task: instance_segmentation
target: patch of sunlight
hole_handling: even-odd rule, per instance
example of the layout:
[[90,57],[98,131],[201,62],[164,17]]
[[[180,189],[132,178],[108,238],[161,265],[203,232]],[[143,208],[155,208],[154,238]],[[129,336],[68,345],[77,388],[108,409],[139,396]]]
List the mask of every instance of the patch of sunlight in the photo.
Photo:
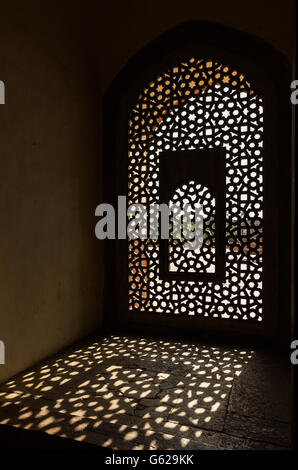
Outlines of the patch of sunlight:
[[47,406],[43,407],[42,407],[39,412],[35,415],[36,418],[40,418],[45,416],[49,414],[50,412]]
[[118,380],[113,384],[118,387],[119,386],[126,384],[127,383],[122,380],[120,379]]
[[[107,413],[103,415],[104,420],[105,419],[109,419],[113,417],[113,414],[109,413]],[[117,414],[124,414],[125,412],[125,410],[120,409],[122,410],[117,411]]]
[[168,402],[170,398],[169,394],[165,395],[161,400],[161,402],[166,402],[167,403]]
[[132,450],[144,450],[145,446],[143,444],[139,444],[137,445],[132,447]]
[[183,403],[183,399],[181,398],[175,398],[172,402],[174,403],[172,404],[178,405]]
[[[96,429],[100,427],[103,423],[103,421],[101,420],[97,420],[99,421],[93,421],[92,426],[93,429]],[[116,424],[115,422],[114,424]],[[112,424],[112,421],[111,422]]]
[[86,380],[86,381],[82,383],[79,385],[77,386],[80,388],[81,388],[90,384],[91,382],[91,380]]
[[113,420],[112,418],[110,422],[113,424],[117,424],[118,422],[118,418],[114,418]]
[[158,418],[155,418],[154,422],[158,424],[162,423],[164,419],[165,418],[160,417],[156,417]]
[[47,433],[51,434],[53,435],[58,433],[61,429],[61,427],[59,426],[54,427],[49,429],[47,429]]
[[204,388],[208,388],[211,384],[210,382],[201,382],[200,385],[200,387]]
[[127,433],[124,437],[124,438],[126,441],[130,441],[136,439],[138,435],[138,431],[134,430],[135,431],[131,431]]
[[15,381],[14,381],[7,382],[7,385],[10,386],[15,386],[15,384],[16,386]]
[[[35,372],[30,372],[28,373],[23,375],[24,378],[29,377],[35,374],[33,373]],[[50,372],[50,371],[49,367],[45,372]],[[8,383],[14,383],[14,381],[10,382]]]
[[49,417],[43,420],[39,423],[38,423],[37,427],[39,428],[43,428],[51,424],[54,424],[55,420],[54,417],[50,416]]
[[96,406],[98,403],[97,401],[92,401],[88,403],[87,406],[90,407]]
[[29,429],[33,428],[34,424],[33,426],[33,423],[29,423],[25,425],[24,428],[29,430]]
[[10,404],[12,403],[6,402],[0,404],[0,408],[4,408],[12,405]]
[[70,381],[70,379],[66,378],[62,380],[60,384],[60,385],[64,385],[66,383]]
[[33,416],[33,412],[31,411],[27,411],[29,412],[24,413],[20,415],[19,415],[18,419],[21,420],[27,419],[28,418],[32,416]]
[[78,425],[74,428],[74,430],[79,432],[85,430],[89,425],[89,423],[82,423]]
[[211,409],[211,413],[212,412],[218,411],[216,410],[220,407],[220,403],[218,402],[216,402],[216,403],[212,405]]
[[192,408],[197,404],[198,400],[197,399],[193,399],[195,400],[189,401],[187,406],[189,407],[187,408]]
[[188,439],[182,438],[181,437],[180,442],[182,448],[187,446],[188,445],[190,441]]
[[170,374],[166,373],[158,373],[157,375],[158,379],[166,379],[170,377]]
[[111,365],[110,367],[106,369],[107,372],[111,372],[116,370],[123,369],[123,367],[121,366],[115,366]]
[[177,427],[177,423],[172,422],[168,421],[169,422],[165,422],[164,426],[165,428],[174,429]]
[[175,438],[176,437],[168,434],[163,434],[163,438],[167,440],[171,440]]
[[10,421],[8,417],[7,419],[1,420],[0,419],[0,424],[6,425],[4,424],[9,424],[9,420]]
[[156,440],[152,440],[149,445],[150,447],[157,448],[157,441]]
[[81,418],[85,416],[86,414],[86,410],[85,410],[81,408],[79,410],[75,410],[75,412],[76,416],[81,417]]
[[158,406],[157,408],[156,406],[156,411],[160,413],[161,413],[167,410],[168,409],[164,406]]
[[[25,385],[27,386],[26,387],[30,388],[33,387],[34,384],[33,383],[29,383]],[[38,388],[37,386],[36,388]]]
[[110,411],[114,410],[119,409],[119,401],[118,399],[116,400],[112,400],[110,406],[109,405],[108,410],[112,410]]
[[203,414],[207,411],[203,408],[197,408],[193,411],[197,414]]
[[225,382],[230,382],[234,380],[234,377],[230,376],[226,377],[225,378]]
[[144,423],[143,430],[150,430],[152,429],[152,425],[147,421]]
[[0,394],[1,395],[8,399],[11,399],[18,398],[19,394],[14,392],[10,393],[6,395],[5,391],[3,394]]
[[[50,380],[53,381],[58,381],[62,379],[62,377],[58,376],[54,376],[56,377],[51,377]],[[44,379],[51,376],[50,375],[49,373],[47,377],[43,377],[43,379]]]
[[119,427],[119,432],[124,432],[128,427],[128,426],[124,424]]

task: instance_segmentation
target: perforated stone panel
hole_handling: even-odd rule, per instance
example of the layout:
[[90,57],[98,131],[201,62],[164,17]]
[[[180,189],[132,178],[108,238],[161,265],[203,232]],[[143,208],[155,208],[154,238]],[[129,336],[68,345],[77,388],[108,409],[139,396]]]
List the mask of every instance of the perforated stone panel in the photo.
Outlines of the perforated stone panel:
[[[128,203],[158,204],[159,170],[159,156],[162,151],[178,151],[220,147],[225,150],[226,212],[225,254],[225,282],[199,282],[179,280],[161,280],[159,276],[159,240],[130,240],[128,249],[129,281],[129,306],[131,310],[228,319],[262,321],[263,186],[262,165],[263,113],[262,100],[255,92],[243,73],[216,61],[190,58],[159,75],[142,90],[130,113],[128,127],[129,153],[129,168]],[[169,270],[212,270],[214,244],[210,231],[207,242],[203,244],[201,254],[188,257],[183,249],[183,244],[169,245],[170,259]],[[202,203],[209,206],[213,196],[206,191]],[[191,180],[187,185],[189,198],[194,187]],[[198,197],[202,188],[195,187],[195,193]],[[203,233],[208,233],[205,225]]]
[[[168,244],[169,258],[169,270],[172,272],[215,272],[215,252],[216,248],[215,239],[215,200],[209,190],[205,187],[192,181],[177,188],[170,202],[169,207],[174,209],[173,215],[170,221],[171,233],[173,234]],[[188,226],[183,225],[179,233],[175,234],[175,224],[173,224],[173,216],[175,221],[175,213],[186,207],[187,205],[193,217],[185,220]],[[188,244],[191,244],[193,249],[188,249]],[[202,237],[200,231],[202,225],[203,236]],[[188,240],[193,234],[193,241]],[[197,228],[195,225],[195,213]],[[175,240],[174,236],[178,237]]]

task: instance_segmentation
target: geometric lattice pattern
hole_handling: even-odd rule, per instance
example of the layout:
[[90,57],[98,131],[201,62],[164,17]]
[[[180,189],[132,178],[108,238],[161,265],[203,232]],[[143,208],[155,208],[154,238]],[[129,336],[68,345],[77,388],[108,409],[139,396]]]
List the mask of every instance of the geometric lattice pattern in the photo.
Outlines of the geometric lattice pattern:
[[[162,151],[180,151],[221,147],[225,152],[226,208],[225,253],[225,282],[171,280],[166,281],[159,278],[159,240],[130,240],[129,245],[129,308],[133,310],[181,315],[191,315],[200,317],[258,321],[262,320],[263,188],[263,161],[262,156],[263,134],[263,113],[262,100],[254,91],[251,84],[243,74],[231,67],[212,60],[190,58],[159,75],[142,90],[130,112],[128,127],[129,141],[129,170],[128,203],[158,204],[159,170],[159,156]],[[193,270],[213,269],[214,250],[213,235],[209,232],[204,254],[196,254],[196,259],[186,259],[181,246],[179,254],[173,246],[169,247],[171,259],[170,270]],[[212,199],[206,190],[207,207]],[[197,197],[201,191],[197,188]]]
[[[180,238],[172,240],[168,243],[170,271],[175,272],[215,272],[215,252],[216,248],[215,241],[215,201],[207,187],[191,181],[179,188],[177,188],[171,200],[169,205],[173,210],[173,217],[175,217],[175,208],[178,213],[180,208],[184,207],[187,203],[190,213],[194,214],[196,210],[196,217],[197,227],[194,223],[194,218],[190,219],[187,227],[183,226],[183,231]],[[193,233],[194,239],[193,243],[187,241]],[[183,238],[183,233],[187,233],[190,232],[188,239]],[[193,245],[191,250],[186,247],[189,242]],[[198,231],[201,227],[203,235]]]

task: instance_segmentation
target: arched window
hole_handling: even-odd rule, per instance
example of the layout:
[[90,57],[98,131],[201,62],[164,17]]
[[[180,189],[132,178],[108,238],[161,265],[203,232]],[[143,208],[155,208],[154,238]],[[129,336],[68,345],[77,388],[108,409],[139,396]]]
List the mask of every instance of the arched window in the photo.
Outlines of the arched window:
[[[225,208],[227,229],[225,235],[225,282],[201,282],[189,281],[186,276],[180,280],[162,279],[160,272],[159,240],[145,240],[135,257],[136,248],[133,240],[129,245],[129,263],[130,275],[129,306],[131,310],[191,315],[207,317],[262,321],[262,253],[263,235],[262,231],[263,209],[263,100],[254,90],[253,86],[245,75],[233,67],[208,58],[185,57],[183,61],[166,70],[152,81],[142,90],[130,112],[128,130],[129,145],[128,204],[159,204],[160,166],[165,151],[179,152],[180,158],[185,159],[189,150],[198,150],[194,157],[199,160],[201,156],[201,149],[218,147],[224,150]],[[210,243],[210,237],[206,237],[198,253],[185,249],[184,245],[171,243],[170,272],[175,269],[181,273],[189,271],[201,272],[207,260],[211,260],[216,250],[216,243]],[[182,186],[185,201],[199,198],[201,187],[187,184]],[[201,204],[207,206],[211,194],[206,190]],[[208,220],[204,220],[205,235],[208,231]],[[200,169],[195,176],[200,182]],[[215,175],[217,170],[215,166],[210,169]],[[142,267],[142,259],[146,260],[146,266]]]
[[[190,23],[179,27],[164,36],[139,54],[118,78],[117,87],[110,90],[108,106],[113,99],[117,112],[108,124],[110,131],[106,144],[107,149],[112,136],[115,143],[113,150],[116,161],[116,192],[127,195],[127,204],[154,204],[187,201],[190,205],[201,204],[203,211],[203,242],[198,250],[186,250],[185,239],[164,241],[151,239],[129,240],[126,245],[117,242],[115,248],[118,277],[121,303],[115,310],[123,310],[122,319],[129,318],[135,321],[150,317],[158,324],[161,318],[178,326],[177,317],[198,325],[227,325],[226,328],[245,329],[254,332],[272,332],[277,326],[279,297],[278,284],[281,266],[280,244],[283,237],[279,229],[282,199],[276,188],[285,185],[289,163],[289,109],[283,106],[282,90],[277,85],[285,86],[286,68],[282,62],[282,74],[274,77],[269,75],[274,60],[282,61],[268,46],[254,38],[220,26],[203,23]],[[280,151],[283,146],[287,153],[283,174],[278,174]],[[258,46],[252,55],[247,47],[248,43],[251,48]],[[281,112],[285,113],[282,124]]]

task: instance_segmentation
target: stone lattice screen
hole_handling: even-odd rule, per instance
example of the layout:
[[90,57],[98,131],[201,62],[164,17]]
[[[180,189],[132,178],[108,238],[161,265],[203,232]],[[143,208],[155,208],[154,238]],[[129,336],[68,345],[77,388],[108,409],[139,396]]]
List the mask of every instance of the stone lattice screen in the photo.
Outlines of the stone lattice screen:
[[[163,151],[180,151],[209,149],[218,147],[225,150],[225,191],[226,199],[225,218],[225,282],[216,282],[161,279],[159,274],[159,241],[147,239],[130,240],[128,251],[129,279],[129,306],[130,310],[214,318],[262,321],[263,184],[263,160],[262,156],[263,136],[263,114],[262,99],[255,92],[252,85],[242,73],[229,66],[213,60],[190,58],[159,75],[141,91],[135,104],[131,109],[128,126],[129,164],[128,204],[140,203],[148,205],[159,202],[159,158]],[[169,269],[174,271],[179,269],[185,272],[200,270],[212,272],[216,247],[213,241],[214,224],[209,216],[209,231],[204,218],[204,242],[200,251],[189,254],[183,249],[183,244],[169,242],[170,264]],[[187,188],[177,188],[173,197],[182,200],[193,195],[192,202],[199,200],[211,215],[216,208],[209,190],[190,181]]]

